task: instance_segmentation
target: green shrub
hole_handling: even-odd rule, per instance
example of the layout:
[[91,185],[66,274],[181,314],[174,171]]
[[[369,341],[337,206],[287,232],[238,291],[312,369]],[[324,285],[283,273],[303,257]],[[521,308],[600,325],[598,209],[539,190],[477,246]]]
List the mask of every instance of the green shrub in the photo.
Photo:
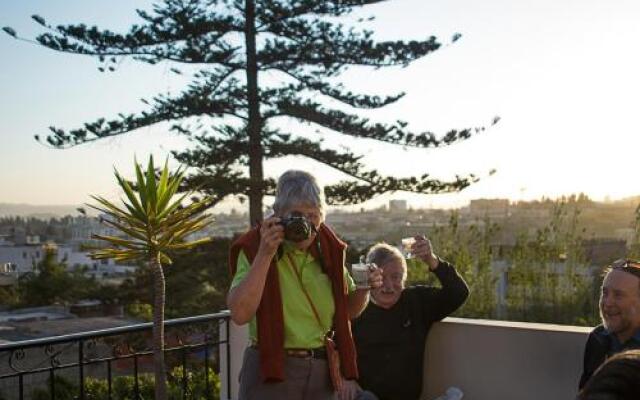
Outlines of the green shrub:
[[[205,373],[204,368],[200,368],[195,371],[191,369],[187,369],[187,399],[194,400],[203,400],[208,399],[206,389]],[[183,370],[182,367],[176,367],[170,372],[168,379],[168,393],[170,399],[181,399],[183,394],[182,389]],[[220,399],[220,380],[218,375],[210,368],[208,372],[209,389],[213,391],[213,399]]]
[[[54,375],[55,391],[55,399],[62,400],[73,400],[76,396],[78,392],[77,386],[66,378],[58,375]],[[49,400],[52,398],[50,389],[51,385],[51,378],[47,378],[47,388],[38,388],[33,390],[31,400]]]
[[[186,399],[193,400],[203,400],[208,399],[206,391],[205,372],[203,367],[194,367],[195,370],[187,369],[187,394]],[[114,377],[112,381],[112,400],[128,400],[134,398],[135,382],[133,375]],[[106,379],[87,377],[84,382],[85,399],[90,400],[108,400],[108,383]],[[55,399],[60,400],[73,400],[77,398],[79,391],[78,385],[60,376],[55,376]],[[170,399],[183,399],[182,385],[183,371],[182,367],[177,367],[172,369],[168,375],[168,393]],[[139,399],[152,400],[154,396],[154,374],[145,373],[138,376]],[[218,374],[209,368],[208,373],[209,387],[212,392],[212,399],[219,400],[220,396],[220,380]],[[32,400],[48,400],[52,397],[49,390],[51,381],[47,381],[47,388],[37,388],[32,391]],[[0,400],[4,399],[0,393]]]

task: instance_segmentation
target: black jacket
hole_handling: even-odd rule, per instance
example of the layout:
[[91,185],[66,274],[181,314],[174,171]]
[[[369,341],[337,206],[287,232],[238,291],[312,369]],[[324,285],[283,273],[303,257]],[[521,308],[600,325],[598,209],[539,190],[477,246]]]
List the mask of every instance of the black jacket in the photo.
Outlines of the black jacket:
[[600,365],[609,357],[618,352],[625,350],[640,348],[640,342],[634,337],[628,340],[619,348],[614,349],[614,339],[611,334],[607,333],[604,327],[600,325],[589,334],[585,348],[584,354],[583,371],[579,384],[579,389],[582,389]]
[[381,400],[417,400],[422,389],[423,367],[425,340],[433,323],[446,317],[464,303],[469,293],[467,285],[451,264],[441,261],[434,273],[441,283],[442,288],[423,286],[412,286],[405,289],[397,303],[389,309],[382,308],[373,303],[369,304],[363,313],[353,321],[352,329],[356,343],[360,376],[359,382],[363,389],[371,391]]

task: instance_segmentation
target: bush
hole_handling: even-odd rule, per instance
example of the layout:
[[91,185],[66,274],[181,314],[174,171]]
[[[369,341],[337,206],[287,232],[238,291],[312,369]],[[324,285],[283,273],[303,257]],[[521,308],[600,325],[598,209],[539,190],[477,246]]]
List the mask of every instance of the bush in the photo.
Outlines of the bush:
[[[195,371],[187,369],[187,400],[203,400],[211,398],[219,400],[220,396],[220,380],[218,374],[209,368],[208,373],[209,385],[212,397],[207,397],[205,375],[204,368],[197,367]],[[135,381],[133,376],[117,376],[112,379],[112,400],[128,400],[134,398]],[[87,377],[85,381],[85,399],[90,400],[108,400],[108,383],[106,379]],[[75,400],[79,392],[78,385],[61,376],[55,376],[55,398],[59,400]],[[182,383],[183,371],[182,367],[176,367],[170,371],[167,378],[168,382],[168,394],[170,399],[183,399],[182,392]],[[145,373],[138,376],[138,386],[141,400],[152,400],[154,396],[154,375]],[[39,388],[32,391],[32,400],[47,400],[51,399],[50,386],[50,381],[47,381],[47,389]],[[4,400],[1,393],[0,400]]]
[[[55,391],[55,398],[62,400],[73,400],[78,392],[77,386],[66,378],[58,375],[54,375]],[[35,400],[49,400],[52,398],[50,389],[51,383],[50,377],[47,381],[47,389],[38,388],[33,390],[31,399]]]
[[[187,398],[194,400],[204,400],[208,398],[207,396],[205,374],[204,368],[195,371],[191,370],[187,370]],[[172,370],[168,379],[168,393],[170,399],[182,399],[182,385],[183,371],[182,367],[177,367]],[[208,369],[208,375],[209,387],[213,392],[213,399],[220,399],[220,380],[218,375],[212,369]]]

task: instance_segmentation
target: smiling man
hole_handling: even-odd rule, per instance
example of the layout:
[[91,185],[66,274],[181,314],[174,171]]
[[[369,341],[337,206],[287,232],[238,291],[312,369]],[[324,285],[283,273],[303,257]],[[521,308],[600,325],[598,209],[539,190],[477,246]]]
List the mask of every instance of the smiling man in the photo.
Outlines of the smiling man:
[[600,313],[603,324],[597,327],[590,333],[585,348],[583,373],[578,386],[581,390],[599,366],[609,357],[624,350],[640,348],[640,262],[628,260],[618,260],[607,268],[605,277],[603,282],[599,304]]
[[[423,262],[415,268],[424,268],[435,274],[443,287],[417,286],[405,287],[407,267],[404,257],[396,248],[383,243],[375,245],[368,251],[367,262],[373,262],[382,269],[383,285],[371,290],[370,302],[365,310],[352,324],[352,329],[356,343],[360,376],[358,381],[367,394],[371,392],[380,400],[417,400],[422,390],[423,376],[423,361],[426,337],[433,323],[446,317],[463,304],[469,293],[466,283],[450,264],[437,257],[432,250],[430,241],[423,236],[416,236],[416,241],[411,250],[412,254]],[[370,395],[362,395],[358,399],[373,399]]]

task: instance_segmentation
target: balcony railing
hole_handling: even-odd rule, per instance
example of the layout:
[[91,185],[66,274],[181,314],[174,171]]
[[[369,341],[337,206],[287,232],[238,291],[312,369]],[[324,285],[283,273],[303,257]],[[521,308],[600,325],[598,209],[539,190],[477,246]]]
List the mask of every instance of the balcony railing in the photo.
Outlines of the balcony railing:
[[[152,385],[153,363],[151,334],[152,323],[145,323],[129,326],[11,343],[0,345],[0,399],[5,400],[40,398],[60,399],[112,399],[121,398],[144,399],[150,398],[149,389]],[[169,390],[172,399],[230,399],[231,375],[228,370],[231,364],[229,347],[230,341],[230,320],[228,311],[212,314],[169,320],[165,324],[165,356],[167,365]]]

